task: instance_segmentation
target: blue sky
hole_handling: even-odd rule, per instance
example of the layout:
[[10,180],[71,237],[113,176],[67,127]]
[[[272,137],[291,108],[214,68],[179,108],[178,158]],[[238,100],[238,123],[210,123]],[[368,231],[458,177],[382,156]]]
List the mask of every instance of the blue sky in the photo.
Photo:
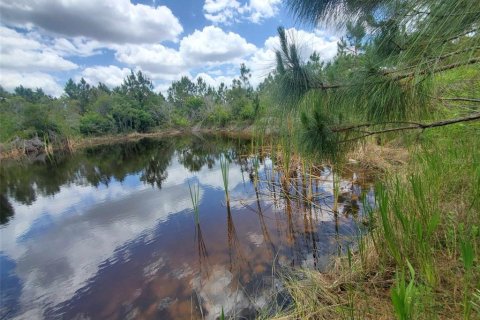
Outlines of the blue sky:
[[315,50],[327,61],[335,55],[338,38],[334,33],[296,23],[281,0],[72,0],[0,0],[0,85],[10,91],[20,84],[30,88],[42,87],[47,93],[57,96],[61,95],[65,81],[69,78],[79,80],[82,76],[91,84],[102,82],[111,87],[119,85],[130,70],[142,70],[153,80],[156,90],[165,92],[171,82],[185,75],[193,79],[201,76],[208,83],[215,86],[223,82],[229,86],[234,77],[238,76],[239,65],[244,62],[252,71],[252,82],[255,86],[274,68],[275,60],[274,53],[278,46],[276,30],[281,24],[300,43],[305,57]]

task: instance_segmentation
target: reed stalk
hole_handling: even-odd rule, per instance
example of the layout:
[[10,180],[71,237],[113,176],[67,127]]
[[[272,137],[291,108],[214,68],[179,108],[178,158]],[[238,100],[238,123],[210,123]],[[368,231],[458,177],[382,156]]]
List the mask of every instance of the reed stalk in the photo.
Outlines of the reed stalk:
[[224,188],[226,200],[227,204],[228,203],[230,202],[229,191],[229,163],[227,159],[223,154],[220,159],[220,163]]
[[197,184],[192,186],[189,181],[188,186],[189,184],[189,189],[193,210],[195,220],[195,224],[199,227],[199,206],[200,194],[199,192],[200,188],[198,182]]

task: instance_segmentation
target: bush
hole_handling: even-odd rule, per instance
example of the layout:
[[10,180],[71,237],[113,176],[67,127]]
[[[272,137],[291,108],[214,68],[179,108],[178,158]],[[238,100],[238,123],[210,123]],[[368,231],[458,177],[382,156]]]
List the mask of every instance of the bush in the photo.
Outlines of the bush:
[[145,111],[137,109],[133,109],[133,116],[134,114],[133,123],[133,129],[139,132],[145,132],[152,128],[155,124],[155,122],[151,114]]
[[174,125],[178,127],[187,127],[191,124],[190,123],[187,118],[184,117],[180,115],[173,115],[172,120]]
[[191,96],[193,97],[188,97],[185,102],[185,107],[190,119],[196,119],[198,118],[200,109],[205,106],[205,102],[203,98],[199,97]]
[[113,119],[109,117],[105,117],[97,113],[93,112],[90,112],[81,117],[80,122],[80,132],[85,135],[99,135],[114,132],[114,126]]
[[255,111],[253,106],[251,103],[247,103],[240,111],[240,118],[244,120],[253,120],[255,117]]
[[36,135],[43,136],[47,135],[52,132],[57,133],[59,132],[59,128],[57,124],[50,118],[49,106],[44,104],[35,104],[25,103],[25,106],[23,110],[23,119],[22,128],[30,133],[30,138]]
[[226,107],[219,105],[218,105],[213,108],[213,110],[207,115],[207,119],[208,123],[214,124],[214,125],[223,127],[230,121],[231,117],[231,115],[229,111]]
[[135,130],[139,132],[145,132],[154,126],[155,122],[151,114],[145,111],[133,107],[129,104],[121,104],[114,107],[112,115],[115,120],[118,129],[122,132],[130,130]]

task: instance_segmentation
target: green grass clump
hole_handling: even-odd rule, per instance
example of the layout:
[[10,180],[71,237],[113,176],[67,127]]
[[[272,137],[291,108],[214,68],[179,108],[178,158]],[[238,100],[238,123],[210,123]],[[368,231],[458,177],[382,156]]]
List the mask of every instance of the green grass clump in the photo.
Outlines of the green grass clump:
[[197,184],[192,186],[189,182],[189,189],[191,200],[192,203],[194,216],[196,225],[199,225],[199,207],[200,195],[199,190],[200,192],[200,186]]
[[[461,319],[479,319],[480,255],[480,124],[474,123],[467,125],[456,125],[415,135],[416,145],[410,145],[410,161],[396,172],[386,174],[376,186],[375,206],[367,207],[362,221],[369,231],[362,230],[353,251],[346,256],[337,258],[331,270],[327,273],[303,277],[299,280],[286,279],[287,287],[295,305],[283,317],[295,317],[305,319]],[[317,294],[313,296],[305,294],[313,287],[316,292],[327,291],[331,299],[326,300]]]
[[224,188],[227,204],[230,201],[228,188],[229,184],[229,163],[227,159],[223,154],[222,157],[220,159],[220,164],[222,175],[222,177]]

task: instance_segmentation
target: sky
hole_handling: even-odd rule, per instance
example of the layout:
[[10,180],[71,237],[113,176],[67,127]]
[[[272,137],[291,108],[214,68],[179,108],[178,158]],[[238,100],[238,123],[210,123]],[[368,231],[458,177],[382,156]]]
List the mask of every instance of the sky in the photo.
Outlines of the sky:
[[9,91],[20,85],[34,89],[40,86],[48,95],[62,96],[65,82],[70,78],[79,81],[82,77],[93,86],[101,82],[110,87],[119,86],[130,72],[140,70],[148,75],[153,82],[156,91],[165,93],[172,82],[186,76],[194,79],[201,77],[210,85],[217,86],[222,82],[229,86],[234,78],[238,77],[240,64],[245,63],[252,73],[251,83],[256,87],[275,66],[275,51],[279,47],[276,32],[278,26],[284,26],[300,46],[302,54],[306,59],[313,51],[317,51],[323,60],[329,60],[336,54],[338,37],[335,33],[298,23],[280,0],[72,0],[0,0],[0,86]]

